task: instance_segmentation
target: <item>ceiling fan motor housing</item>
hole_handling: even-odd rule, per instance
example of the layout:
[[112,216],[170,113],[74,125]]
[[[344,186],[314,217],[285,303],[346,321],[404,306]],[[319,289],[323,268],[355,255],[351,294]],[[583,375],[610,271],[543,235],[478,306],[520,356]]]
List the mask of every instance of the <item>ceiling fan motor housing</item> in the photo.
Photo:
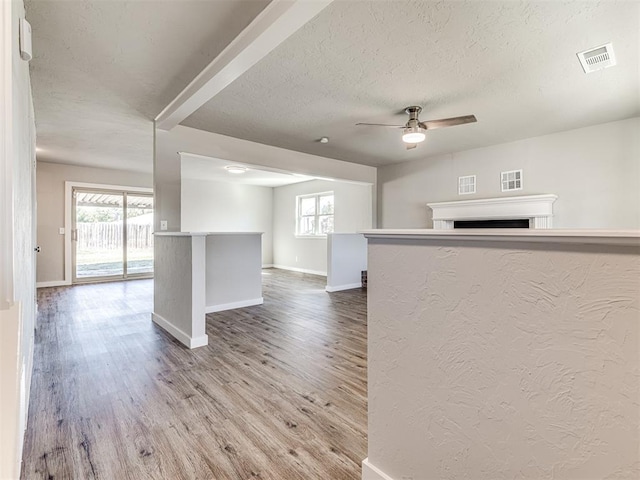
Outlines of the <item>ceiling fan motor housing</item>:
[[422,109],[420,106],[410,106],[405,109],[405,111],[410,117],[403,131],[403,136],[402,138],[405,143],[414,144],[424,141],[426,137],[424,131],[425,130],[420,124],[418,116]]
[[405,109],[405,111],[410,117],[404,129],[410,129],[414,132],[420,132],[424,127],[420,123],[419,119],[419,115],[423,108],[419,106],[410,106]]
[[410,119],[418,119],[418,115],[422,112],[422,107],[418,106],[410,106],[405,108],[405,112],[410,116]]

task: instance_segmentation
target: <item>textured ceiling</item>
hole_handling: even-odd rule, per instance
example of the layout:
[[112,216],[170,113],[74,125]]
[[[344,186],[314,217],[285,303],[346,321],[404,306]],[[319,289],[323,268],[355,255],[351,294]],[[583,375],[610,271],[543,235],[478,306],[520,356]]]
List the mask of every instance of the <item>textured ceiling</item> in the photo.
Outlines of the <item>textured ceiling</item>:
[[[184,125],[285,148],[371,165],[378,165],[516,140],[640,115],[639,43],[640,3],[607,1],[539,2],[494,1],[361,1],[337,0],[244,75],[183,122]],[[425,107],[421,119],[425,120],[475,113],[479,123],[431,131],[417,150],[405,151],[398,130],[353,126],[357,122],[404,123],[407,116],[398,113],[403,107],[415,104]],[[587,75],[582,70],[575,53],[612,41],[619,66]],[[316,142],[320,136],[330,136],[330,144]]]
[[[640,2],[590,1],[575,2],[457,1],[361,1],[337,0],[245,74],[182,123],[189,126],[284,148],[366,164],[379,165],[515,140],[640,115],[639,44]],[[33,27],[34,55],[31,66],[39,151],[38,158],[45,161],[152,171],[152,119],[267,5],[267,0],[76,1],[26,0],[27,16]],[[353,126],[357,122],[404,123],[406,116],[397,112],[411,103],[424,106],[423,120],[475,113],[479,123],[431,131],[426,142],[413,151],[405,151],[398,130]],[[619,66],[585,76],[575,52],[613,41]],[[328,145],[317,142],[320,136],[330,136]]]
[[162,1],[121,1],[101,0],[79,1],[40,1],[26,0],[27,18],[32,25],[34,58],[30,63],[37,131],[38,159],[55,162],[152,172],[153,119],[267,4],[268,0]]

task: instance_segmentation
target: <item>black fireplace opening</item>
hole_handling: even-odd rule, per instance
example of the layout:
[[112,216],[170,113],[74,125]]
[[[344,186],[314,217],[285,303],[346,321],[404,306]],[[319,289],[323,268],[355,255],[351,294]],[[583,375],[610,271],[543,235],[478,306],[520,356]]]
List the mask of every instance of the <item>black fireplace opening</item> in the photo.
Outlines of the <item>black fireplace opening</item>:
[[454,229],[480,229],[503,228],[522,228],[529,229],[529,219],[496,219],[494,220],[458,220],[454,221]]

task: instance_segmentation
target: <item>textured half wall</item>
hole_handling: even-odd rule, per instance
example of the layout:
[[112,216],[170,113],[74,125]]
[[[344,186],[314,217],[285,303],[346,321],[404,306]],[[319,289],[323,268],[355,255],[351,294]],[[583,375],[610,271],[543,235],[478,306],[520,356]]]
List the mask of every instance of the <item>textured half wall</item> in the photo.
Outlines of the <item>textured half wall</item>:
[[205,292],[206,270],[205,235],[175,234],[177,235],[156,234],[154,250],[154,311],[152,315],[153,321],[189,348],[207,345],[208,338],[205,332]]
[[327,283],[326,290],[330,292],[354,288],[360,288],[362,285],[362,271],[367,270],[367,239],[361,234],[345,234],[336,233],[327,235]]
[[639,445],[639,345],[640,249],[633,247],[533,244],[500,242],[408,241],[369,239],[369,463],[393,479],[556,479],[587,479],[640,478]]
[[206,237],[206,312],[219,311],[263,303],[262,294],[262,277],[261,234],[214,234]]

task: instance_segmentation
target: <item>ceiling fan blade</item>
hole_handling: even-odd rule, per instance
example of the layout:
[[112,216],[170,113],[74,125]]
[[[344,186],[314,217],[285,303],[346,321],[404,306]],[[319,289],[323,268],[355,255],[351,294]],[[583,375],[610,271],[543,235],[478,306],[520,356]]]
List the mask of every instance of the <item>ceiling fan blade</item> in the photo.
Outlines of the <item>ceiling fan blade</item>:
[[415,149],[417,146],[417,144],[415,143],[411,144],[406,144],[406,149],[408,150]]
[[468,116],[463,116],[444,119],[432,120],[428,121],[420,122],[420,126],[428,130],[438,128],[454,126],[464,124],[477,122],[476,116],[472,115],[466,115]]
[[394,125],[386,124],[366,123],[356,123],[356,126],[376,126],[387,127],[402,128],[406,127],[403,125]]

